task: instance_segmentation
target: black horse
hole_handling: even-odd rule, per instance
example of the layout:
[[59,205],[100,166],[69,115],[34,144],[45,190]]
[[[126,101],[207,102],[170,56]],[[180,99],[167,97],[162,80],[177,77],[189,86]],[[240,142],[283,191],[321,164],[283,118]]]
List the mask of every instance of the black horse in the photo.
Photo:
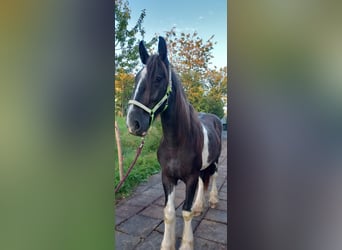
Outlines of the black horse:
[[[203,192],[207,189],[211,176],[212,178],[212,187],[209,202],[213,208],[218,202],[216,185],[217,165],[221,150],[221,138],[222,126],[219,118],[213,114],[197,113],[187,100],[182,85],[167,58],[167,45],[163,38],[159,36],[158,55],[149,56],[143,42],[139,43],[139,50],[141,61],[145,66],[136,76],[133,96],[129,103],[127,118],[127,126],[130,133],[137,136],[145,136],[154,118],[160,114],[162,123],[163,135],[157,154],[159,162],[162,168],[162,181],[165,194],[164,222],[165,228],[161,249],[175,249],[175,208],[174,204],[175,190],[178,180],[182,180],[186,185],[186,195],[182,213],[184,221],[183,239],[180,249],[193,249],[193,234],[191,226],[192,216],[202,213],[204,198]],[[196,190],[198,186],[195,202],[193,203]]]

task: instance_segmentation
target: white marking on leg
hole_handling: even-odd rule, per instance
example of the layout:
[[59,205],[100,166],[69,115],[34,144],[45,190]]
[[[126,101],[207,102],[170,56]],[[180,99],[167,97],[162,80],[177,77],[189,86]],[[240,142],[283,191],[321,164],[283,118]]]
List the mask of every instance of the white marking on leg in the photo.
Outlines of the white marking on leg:
[[202,170],[209,166],[208,158],[209,156],[209,142],[207,130],[203,124],[202,125],[203,135],[204,141],[202,153],[202,165],[201,170]]
[[193,205],[192,209],[194,216],[197,216],[201,214],[203,209],[204,199],[204,185],[201,177],[199,177],[198,184],[197,193],[195,201]]
[[[210,206],[213,208],[215,208],[217,203],[218,203],[218,193],[217,189],[216,180],[218,173],[217,175],[217,171],[211,176],[212,182],[212,186],[209,196],[210,196],[209,198]],[[216,163],[215,164],[216,166]]]
[[[137,85],[134,93],[133,98],[132,100],[136,100],[136,97],[140,89],[142,81],[144,80],[147,73],[147,70],[145,66],[140,73],[140,78]],[[127,125],[129,130],[131,131],[132,124],[131,126],[130,122],[131,120],[130,117],[131,113],[134,105],[132,104],[131,103],[128,107],[127,114]]]
[[165,227],[163,239],[161,246],[161,250],[174,250],[175,248],[175,228],[176,222],[174,201],[175,195],[175,189],[174,186],[171,192],[168,196],[168,200],[166,205],[164,209],[164,223]]
[[184,227],[183,232],[182,241],[181,245],[180,250],[193,250],[193,234],[191,222],[193,217],[193,214],[190,212],[186,211],[182,211],[183,218],[184,222]]

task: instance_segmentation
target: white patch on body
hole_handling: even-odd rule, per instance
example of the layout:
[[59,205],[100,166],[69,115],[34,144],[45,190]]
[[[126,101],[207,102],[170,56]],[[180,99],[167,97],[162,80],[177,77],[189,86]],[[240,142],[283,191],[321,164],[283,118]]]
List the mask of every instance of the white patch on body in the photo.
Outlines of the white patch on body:
[[[136,97],[139,91],[141,84],[141,83],[144,79],[147,73],[147,70],[145,66],[140,73],[140,78],[137,85],[134,93],[133,98],[132,100],[136,100]],[[130,132],[131,132],[131,129],[132,125],[130,123],[131,119],[130,116],[133,108],[133,104],[130,104],[127,111],[127,126]]]
[[194,214],[194,216],[197,216],[201,214],[203,209],[204,201],[204,185],[201,177],[199,177],[198,184],[197,192],[195,202],[193,203],[192,210]]
[[173,186],[173,189],[169,195],[168,196],[168,200],[166,205],[164,209],[164,223],[165,227],[164,234],[161,246],[161,250],[168,249],[175,249],[175,231],[176,221],[174,200],[175,196],[175,189]]
[[193,216],[192,212],[184,211],[182,211],[183,218],[184,222],[184,226],[182,240],[181,247],[178,249],[183,250],[193,250],[193,233],[191,223]]
[[210,163],[208,162],[209,152],[209,142],[207,130],[203,124],[202,125],[203,135],[204,141],[202,153],[202,165],[201,170],[202,170],[208,167]]

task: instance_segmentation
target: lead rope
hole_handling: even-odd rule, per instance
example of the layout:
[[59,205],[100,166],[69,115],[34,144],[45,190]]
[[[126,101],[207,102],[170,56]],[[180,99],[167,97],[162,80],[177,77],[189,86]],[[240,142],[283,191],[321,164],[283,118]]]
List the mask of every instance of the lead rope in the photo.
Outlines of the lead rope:
[[[168,98],[170,94],[172,91],[172,78],[171,65],[169,65],[169,81],[166,94],[165,95],[159,103],[152,109],[147,108],[146,106],[135,100],[129,100],[128,104],[132,104],[136,105],[144,110],[148,113],[150,114],[151,120],[150,124],[152,124],[152,123],[154,119],[154,114],[161,105],[166,101],[166,104],[162,112],[163,112],[167,109],[168,105]],[[135,158],[132,163],[123,179],[119,182],[118,186],[114,189],[116,194],[120,188],[127,178],[129,174],[135,165],[137,159],[141,153],[142,149],[144,145],[144,137],[142,137],[142,140],[140,145],[137,150]]]
[[144,137],[142,137],[142,139],[141,143],[138,148],[136,152],[136,155],[127,172],[123,179],[122,179],[118,185],[115,189],[115,193],[117,193],[119,189],[120,189],[122,185],[125,181],[131,171],[135,165],[135,164],[137,160],[137,159],[141,153],[142,149],[144,145]]

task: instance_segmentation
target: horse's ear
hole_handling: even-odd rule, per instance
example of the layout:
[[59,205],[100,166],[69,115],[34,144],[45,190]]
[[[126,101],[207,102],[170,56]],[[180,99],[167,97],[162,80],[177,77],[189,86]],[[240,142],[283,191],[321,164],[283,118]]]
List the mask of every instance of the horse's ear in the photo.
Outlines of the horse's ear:
[[167,55],[167,47],[166,42],[163,37],[159,36],[158,51],[160,57],[163,61],[168,62]]
[[139,46],[139,50],[140,58],[143,64],[146,64],[147,60],[149,57],[148,53],[144,45],[143,41],[140,41]]

